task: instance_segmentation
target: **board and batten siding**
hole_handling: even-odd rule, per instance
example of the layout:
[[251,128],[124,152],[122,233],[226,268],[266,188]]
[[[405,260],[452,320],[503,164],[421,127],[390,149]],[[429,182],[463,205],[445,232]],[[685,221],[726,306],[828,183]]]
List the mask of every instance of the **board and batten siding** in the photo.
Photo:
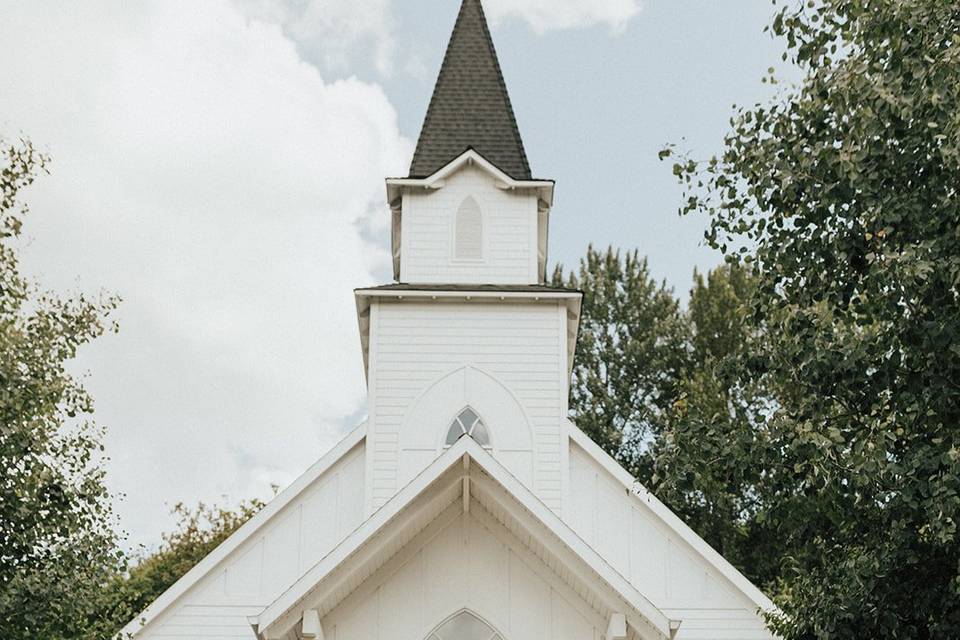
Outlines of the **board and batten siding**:
[[323,626],[326,640],[422,640],[447,617],[465,608],[482,617],[508,640],[600,640],[604,621],[577,596],[563,586],[548,567],[522,550],[522,546],[506,529],[492,530],[471,515],[461,513],[420,547],[402,549],[403,563],[378,578],[373,578],[324,617]]
[[170,608],[138,634],[137,638],[195,638],[207,640],[249,640],[254,636],[246,616],[256,616],[310,567],[314,565],[361,523],[363,514],[364,446],[361,442],[314,481],[240,546],[203,577]]
[[[402,197],[400,281],[408,283],[454,283],[531,284],[539,281],[537,249],[538,215],[537,195],[529,190],[506,190],[498,188],[489,175],[475,167],[465,167],[447,178],[443,187],[436,190],[405,191]],[[456,213],[468,198],[472,198],[480,210],[480,259],[457,259],[455,250],[457,233]]]
[[[551,508],[561,509],[563,466],[565,462],[561,426],[567,403],[565,308],[554,301],[515,303],[477,299],[471,302],[376,302],[372,305],[369,391],[370,427],[368,438],[368,514],[381,506],[443,450],[443,436],[464,402],[475,408],[490,429],[494,455]],[[444,391],[437,399],[429,394],[462,369],[465,390]],[[430,411],[416,412],[424,402],[430,402]],[[417,432],[427,434],[415,443],[412,439]]]
[[766,630],[754,604],[672,530],[633,493],[625,491],[624,485],[611,475],[589,454],[571,440],[569,456],[570,471],[569,508],[565,512],[565,519],[574,531],[670,618],[683,620],[676,640],[769,640],[774,637]]

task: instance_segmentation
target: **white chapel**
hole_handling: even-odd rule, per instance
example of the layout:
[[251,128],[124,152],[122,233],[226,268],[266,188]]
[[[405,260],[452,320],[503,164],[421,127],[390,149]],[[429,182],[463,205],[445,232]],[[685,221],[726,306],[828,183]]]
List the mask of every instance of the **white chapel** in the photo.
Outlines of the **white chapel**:
[[369,394],[369,417],[262,510],[156,600],[124,629],[140,640],[168,638],[213,640],[623,640],[750,640],[774,637],[764,628],[762,611],[774,609],[771,601],[568,420],[568,389],[582,293],[545,285],[548,227],[555,183],[532,177],[480,1],[463,0],[407,177],[387,179],[395,283],[355,291],[362,354]]

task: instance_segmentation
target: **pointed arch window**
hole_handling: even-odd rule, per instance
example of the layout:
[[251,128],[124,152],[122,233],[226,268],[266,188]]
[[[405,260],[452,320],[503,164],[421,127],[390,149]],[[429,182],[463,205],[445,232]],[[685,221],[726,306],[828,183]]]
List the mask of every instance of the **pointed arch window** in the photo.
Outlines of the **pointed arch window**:
[[471,195],[462,202],[456,213],[455,220],[454,257],[459,260],[480,260],[483,256],[483,224],[481,208]]
[[469,407],[461,411],[453,421],[448,429],[445,441],[445,446],[450,446],[454,444],[463,436],[470,436],[479,444],[484,447],[490,447],[490,442],[489,431],[484,423],[477,413]]
[[426,640],[503,640],[502,636],[487,623],[471,612],[464,610],[449,618],[428,636]]

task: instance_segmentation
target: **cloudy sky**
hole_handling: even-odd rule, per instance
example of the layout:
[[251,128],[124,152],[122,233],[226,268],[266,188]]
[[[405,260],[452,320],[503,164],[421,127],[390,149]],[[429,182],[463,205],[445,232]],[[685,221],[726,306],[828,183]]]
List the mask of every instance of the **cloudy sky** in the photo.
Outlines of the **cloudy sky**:
[[[405,173],[458,5],[457,0],[92,0],[84,2],[0,0],[0,135],[27,134],[53,157],[51,172],[28,193],[32,211],[22,248],[25,269],[48,288],[64,291],[111,291],[121,296],[120,331],[89,346],[76,364],[96,398],[98,420],[108,427],[109,484],[122,498],[117,506],[132,544],[154,545],[170,524],[169,507],[177,501],[231,503],[288,483],[364,417],[366,402],[351,288],[390,279],[383,177]],[[770,94],[759,78],[779,61],[780,45],[762,31],[773,10],[768,0],[717,2],[682,0],[485,0],[502,65],[534,174],[559,181],[551,231],[551,259],[572,265],[590,243],[636,248],[650,257],[653,272],[684,292],[694,267],[711,267],[719,258],[700,245],[703,220],[678,218],[679,189],[655,153],[668,141],[705,155],[718,150],[733,103],[750,104]]]

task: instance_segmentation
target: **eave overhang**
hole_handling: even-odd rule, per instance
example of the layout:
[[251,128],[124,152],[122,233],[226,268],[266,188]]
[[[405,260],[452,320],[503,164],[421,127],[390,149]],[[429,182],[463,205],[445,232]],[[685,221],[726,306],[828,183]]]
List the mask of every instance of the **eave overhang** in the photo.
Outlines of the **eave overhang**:
[[339,604],[360,584],[384,566],[406,545],[440,527],[474,508],[474,515],[482,519],[492,519],[512,532],[521,531],[537,540],[536,547],[527,550],[549,565],[559,563],[567,569],[562,577],[576,593],[590,592],[595,598],[601,614],[621,613],[638,636],[646,640],[668,640],[678,626],[614,569],[490,454],[469,437],[463,437],[439,457],[260,614],[250,621],[260,640],[274,640],[297,637],[304,611],[317,611],[322,618]]
[[365,440],[368,422],[364,421],[347,435],[286,488],[278,494],[266,505],[152,602],[120,631],[117,638],[128,638],[134,636],[153,624],[203,579],[215,569],[245,542],[257,534],[278,514],[355,447]]
[[571,375],[580,321],[583,294],[580,290],[551,287],[541,285],[433,285],[395,284],[354,290],[365,375],[369,381],[369,358],[371,302],[378,301],[392,303],[417,302],[448,303],[452,302],[510,304],[562,304],[567,310],[567,374]]
[[568,418],[566,422],[570,441],[582,449],[589,455],[616,481],[629,493],[636,497],[642,504],[672,532],[725,578],[735,590],[738,590],[753,603],[758,611],[769,614],[780,615],[781,611],[766,595],[695,532],[682,520]]
[[399,199],[404,189],[438,190],[445,186],[445,179],[464,166],[475,166],[483,170],[496,179],[496,187],[505,190],[527,189],[536,190],[540,202],[547,208],[552,207],[555,182],[551,180],[537,179],[526,180],[522,179],[514,179],[472,148],[468,148],[461,154],[429,176],[421,178],[407,177],[386,178],[387,200],[392,208],[399,206]]

